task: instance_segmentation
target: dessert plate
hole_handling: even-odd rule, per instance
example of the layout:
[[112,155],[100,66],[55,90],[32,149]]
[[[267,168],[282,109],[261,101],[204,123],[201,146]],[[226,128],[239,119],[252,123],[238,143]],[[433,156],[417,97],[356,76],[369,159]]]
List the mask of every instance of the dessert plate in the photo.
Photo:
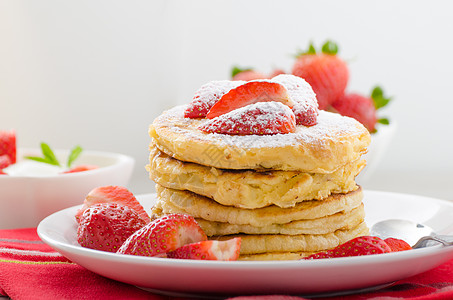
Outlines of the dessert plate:
[[[289,294],[308,295],[341,293],[346,291],[361,290],[379,286],[384,286],[393,282],[431,269],[453,258],[453,247],[442,247],[438,246],[401,252],[367,256],[305,261],[273,261],[253,262],[242,261],[230,262],[183,260],[123,255],[84,248],[78,245],[76,238],[77,226],[74,216],[79,206],[75,206],[50,215],[39,224],[38,233],[43,241],[74,262],[94,272],[109,278],[151,290],[169,294],[191,294],[211,296],[246,294]],[[420,196],[372,191],[365,191],[364,202],[367,216],[366,220],[369,227],[379,220],[400,218],[422,223],[432,227],[438,234],[453,234],[453,203],[446,201]],[[148,211],[156,199],[154,194],[148,194],[136,197]]]

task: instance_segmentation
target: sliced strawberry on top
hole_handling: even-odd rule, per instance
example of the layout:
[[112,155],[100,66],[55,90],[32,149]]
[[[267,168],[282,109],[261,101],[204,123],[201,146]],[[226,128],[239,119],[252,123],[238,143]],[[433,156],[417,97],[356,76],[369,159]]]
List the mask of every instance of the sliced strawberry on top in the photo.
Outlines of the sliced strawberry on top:
[[390,247],[393,252],[411,250],[412,248],[408,243],[403,240],[394,238],[388,238],[384,240],[386,244]]
[[167,258],[185,259],[206,260],[210,260],[233,261],[238,259],[240,252],[241,238],[233,238],[233,239],[222,241],[211,240],[207,241],[202,241],[197,243],[193,243],[185,245],[167,253]]
[[236,109],[259,102],[281,102],[289,107],[293,107],[293,103],[290,98],[288,92],[284,86],[276,82],[261,80],[263,81],[250,81],[230,90],[230,91],[221,97],[211,108],[206,116],[207,118],[211,119],[227,113]]
[[184,117],[189,118],[204,118],[207,114],[211,108],[223,95],[227,93],[232,89],[244,83],[243,81],[234,81],[224,80],[222,81],[212,81],[207,83],[202,86],[197,90],[191,103],[187,107],[184,114]]
[[362,236],[353,239],[345,243],[340,245],[333,249],[324,252],[316,253],[304,258],[305,259],[333,258],[342,257],[360,256],[377,254],[388,253],[392,252],[392,250],[385,241],[377,237],[373,236]]
[[233,135],[264,135],[283,134],[293,132],[296,130],[295,116],[289,107],[279,102],[260,102],[242,107],[213,119],[207,121],[198,127],[202,131],[209,133],[215,133]]
[[141,228],[147,223],[140,217],[136,211],[125,205],[114,203],[98,203],[87,208],[83,213],[81,217],[77,232],[77,239],[79,244],[84,247],[94,249],[112,252],[116,252],[127,239],[128,237]]
[[299,77],[291,75],[286,74],[282,74],[272,78],[272,81],[282,84],[287,90],[294,104],[292,108],[296,118],[296,125],[312,126],[317,124],[317,118],[319,114],[318,108],[318,104],[316,96],[311,86],[303,79]]
[[99,168],[98,166],[94,165],[81,165],[74,167],[68,170],[63,172],[64,173],[74,173],[81,172],[85,171],[92,170]]
[[95,204],[100,203],[108,203],[112,202],[117,203],[128,206],[137,212],[140,216],[146,223],[150,222],[150,218],[142,206],[135,197],[129,190],[124,187],[118,186],[104,186],[93,189],[85,198],[82,208],[76,213],[76,220],[79,220],[85,209]]
[[166,257],[166,253],[188,244],[199,242],[207,240],[207,236],[192,216],[181,214],[170,214],[155,220],[143,227],[128,238],[120,248],[117,253],[144,256],[151,256]]
[[5,155],[7,155],[10,159],[12,164],[16,163],[16,151],[17,153],[16,144],[16,134],[14,130],[10,130],[12,131],[0,131],[0,156]]

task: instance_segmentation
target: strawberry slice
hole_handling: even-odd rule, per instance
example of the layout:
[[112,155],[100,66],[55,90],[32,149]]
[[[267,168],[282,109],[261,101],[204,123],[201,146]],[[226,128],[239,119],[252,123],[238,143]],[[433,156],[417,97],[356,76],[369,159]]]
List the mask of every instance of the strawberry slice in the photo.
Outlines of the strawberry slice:
[[206,235],[192,216],[180,214],[170,214],[149,223],[144,227],[130,236],[120,248],[117,253],[144,256],[151,256],[166,257],[166,253],[174,250],[187,244],[208,240]]
[[100,203],[91,206],[84,211],[81,217],[77,232],[77,239],[79,244],[84,247],[111,252],[116,252],[129,236],[147,224],[136,211],[127,206],[116,203]]
[[293,132],[296,130],[295,116],[289,107],[279,102],[259,102],[235,110],[208,121],[198,127],[202,131],[209,133],[214,133],[234,135],[262,135],[283,134]]
[[128,206],[137,212],[140,216],[146,223],[150,223],[150,218],[142,206],[131,192],[124,187],[118,186],[104,186],[93,189],[85,198],[82,208],[76,213],[76,220],[79,220],[85,209],[95,204],[100,203],[109,203],[113,202]]
[[290,96],[294,103],[292,109],[296,117],[296,125],[312,126],[317,124],[318,108],[318,102],[315,94],[310,84],[303,79],[299,77],[291,75],[286,74],[282,74],[273,78],[272,81],[282,84],[287,90]]
[[393,252],[411,250],[412,248],[408,243],[403,240],[394,238],[388,238],[384,240],[386,244],[390,247]]
[[11,164],[17,163],[16,162],[16,151],[17,153],[16,144],[16,134],[14,130],[10,130],[12,131],[0,131],[0,156],[6,155],[10,158]]
[[167,258],[185,259],[206,260],[210,260],[233,261],[238,259],[239,255],[241,242],[241,238],[234,238],[229,240],[223,241],[218,241],[212,240],[195,243],[188,244],[167,253]]
[[225,80],[221,81],[212,81],[200,87],[196,92],[192,101],[188,106],[185,111],[184,117],[189,118],[204,118],[207,114],[211,108],[223,95],[227,93],[232,89],[244,83],[243,81],[232,81]]
[[333,258],[342,257],[359,256],[379,254],[392,252],[392,250],[385,241],[377,237],[371,236],[362,236],[353,239],[331,250],[313,254],[303,259],[312,259]]
[[259,102],[281,102],[289,107],[293,107],[293,103],[291,100],[285,87],[279,83],[268,80],[262,80],[260,81],[250,81],[235,88],[230,90],[230,91],[222,96],[219,101],[214,104],[206,116],[208,120],[245,106]]
[[97,169],[99,167],[95,165],[80,165],[75,167],[74,167],[68,170],[63,172],[64,173],[74,173],[86,171],[91,170]]

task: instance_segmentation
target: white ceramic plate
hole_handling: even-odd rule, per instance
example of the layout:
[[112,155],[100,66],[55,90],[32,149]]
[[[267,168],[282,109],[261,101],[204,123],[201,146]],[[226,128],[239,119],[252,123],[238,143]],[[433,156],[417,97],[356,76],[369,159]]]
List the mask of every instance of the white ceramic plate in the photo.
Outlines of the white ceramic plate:
[[[402,252],[378,255],[310,261],[228,262],[180,260],[122,255],[83,248],[76,243],[76,225],[74,215],[79,206],[60,211],[44,219],[38,227],[38,233],[42,240],[71,260],[88,269],[103,276],[148,289],[169,293],[202,294],[207,295],[264,294],[297,294],[302,295],[334,293],[371,288],[388,284],[431,269],[453,258],[453,247],[443,248],[439,246]],[[365,191],[364,203],[366,208],[367,222],[369,226],[383,219],[401,218],[423,223],[431,227],[440,234],[453,234],[453,204],[449,202],[420,196],[371,191]],[[138,196],[144,207],[149,209],[155,200],[155,195]]]

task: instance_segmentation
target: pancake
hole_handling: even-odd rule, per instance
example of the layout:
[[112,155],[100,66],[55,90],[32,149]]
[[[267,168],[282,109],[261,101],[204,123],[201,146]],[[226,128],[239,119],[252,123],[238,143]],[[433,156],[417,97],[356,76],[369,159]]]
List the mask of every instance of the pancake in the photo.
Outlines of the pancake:
[[359,225],[352,229],[338,230],[332,233],[316,235],[283,235],[279,234],[273,235],[247,235],[243,234],[235,235],[230,235],[215,237],[210,237],[210,239],[219,240],[227,240],[236,237],[241,237],[241,247],[240,254],[254,254],[278,252],[317,252],[331,249],[356,237],[369,234],[369,229],[363,221]]
[[333,193],[346,193],[356,189],[355,176],[361,171],[365,164],[364,160],[358,160],[344,165],[334,172],[329,174],[306,173],[295,171],[276,171],[258,172],[251,170],[236,170],[220,169],[177,160],[160,151],[153,143],[150,148],[150,163],[147,167],[151,179],[164,187],[181,190],[187,190],[210,198],[223,205],[252,209],[273,205],[285,208],[294,206],[298,202],[309,200],[321,200]]
[[346,194],[335,194],[331,195],[322,201],[305,201],[297,204],[293,207],[289,208],[281,208],[274,205],[262,208],[254,209],[242,209],[230,206],[224,206],[206,197],[195,194],[191,192],[171,189],[166,188],[157,184],[156,188],[158,200],[156,204],[152,209],[152,213],[161,214],[180,213],[192,215],[193,217],[211,221],[242,225],[251,225],[256,227],[260,227],[273,224],[284,224],[297,220],[316,219],[331,215],[343,211],[349,211],[361,205],[363,197],[361,188]]
[[299,171],[310,173],[331,173],[348,163],[357,160],[362,154],[366,153],[366,149],[370,142],[370,135],[367,129],[357,121],[351,118],[324,111],[319,111],[318,124],[310,127],[298,125],[294,133],[270,135],[250,135],[244,136],[209,133],[205,133],[197,128],[208,120],[184,118],[184,111],[187,106],[182,104],[165,112],[154,120],[149,129],[149,135],[154,139],[159,150],[174,158],[179,160],[222,169],[241,169]]
[[268,253],[255,254],[241,255],[239,256],[238,260],[243,261],[269,261],[276,260],[280,261],[289,260],[298,260],[308,256],[316,252],[270,252]]
[[325,234],[333,232],[340,229],[349,229],[355,227],[359,224],[364,221],[365,213],[363,206],[362,205],[348,212],[340,212],[333,215],[317,219],[293,221],[286,224],[274,224],[257,227],[249,225],[240,225],[225,223],[207,221],[202,219],[196,219],[203,230],[208,236],[215,236],[237,234],[243,233],[246,234],[282,234],[289,235],[312,234]]

